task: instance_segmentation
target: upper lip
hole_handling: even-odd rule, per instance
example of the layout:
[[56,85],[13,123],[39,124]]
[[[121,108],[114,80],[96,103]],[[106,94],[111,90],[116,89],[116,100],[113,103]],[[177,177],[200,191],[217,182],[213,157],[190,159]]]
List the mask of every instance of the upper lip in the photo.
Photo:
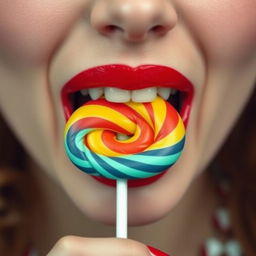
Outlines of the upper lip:
[[62,88],[61,93],[62,102],[66,119],[68,119],[72,113],[70,113],[71,105],[70,107],[69,94],[86,88],[105,87],[113,87],[128,90],[133,90],[156,86],[165,87],[170,87],[181,91],[186,92],[186,100],[191,103],[193,96],[194,88],[191,82],[182,74],[176,70],[167,66],[155,65],[141,65],[137,67],[131,67],[126,65],[117,64],[109,65],[98,66],[82,71],[69,80]]
[[99,66],[92,68],[86,70],[79,73],[72,78],[64,85],[63,90],[68,89],[69,92],[74,92],[85,88],[106,87],[114,87],[129,90],[141,89],[149,87],[157,86],[166,87],[171,87],[183,91],[191,91],[193,86],[189,80],[179,72],[169,67],[156,65],[142,65],[134,68],[126,65],[122,65],[109,65]]

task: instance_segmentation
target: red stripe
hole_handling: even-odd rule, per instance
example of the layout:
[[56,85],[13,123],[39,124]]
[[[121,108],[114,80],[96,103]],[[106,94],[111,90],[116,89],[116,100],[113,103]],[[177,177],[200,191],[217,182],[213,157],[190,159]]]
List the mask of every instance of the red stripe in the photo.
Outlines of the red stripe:
[[159,132],[157,136],[156,141],[158,141],[165,137],[169,134],[175,129],[177,125],[179,120],[177,111],[175,109],[172,105],[165,101],[166,109],[166,117]]
[[77,131],[88,128],[99,128],[111,130],[116,132],[125,134],[130,135],[130,132],[120,126],[119,125],[105,119],[96,117],[86,117],[88,118],[83,118],[74,123],[72,127],[75,131]]
[[141,152],[152,144],[154,143],[154,132],[152,128],[144,120],[138,119],[136,121],[137,125],[141,128],[141,133],[137,140],[129,143],[121,142],[115,140],[115,134],[105,131],[102,135],[102,140],[105,145],[110,149],[115,152],[123,154],[132,154]]
[[155,124],[155,120],[153,108],[151,103],[143,103],[143,104],[147,111],[150,117],[153,124]]

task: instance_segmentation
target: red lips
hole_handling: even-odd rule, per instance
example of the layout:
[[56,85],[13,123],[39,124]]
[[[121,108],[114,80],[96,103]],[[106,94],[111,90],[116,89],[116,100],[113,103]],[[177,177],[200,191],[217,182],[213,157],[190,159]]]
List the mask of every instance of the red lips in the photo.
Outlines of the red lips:
[[[61,98],[65,117],[67,121],[74,110],[73,110],[70,99],[71,94],[75,92],[83,89],[99,87],[113,87],[128,90],[143,89],[149,87],[167,87],[176,89],[184,93],[180,113],[182,119],[186,127],[188,121],[192,103],[194,88],[191,82],[179,72],[167,66],[153,65],[142,65],[134,68],[126,65],[116,64],[114,65],[109,65],[99,66],[82,71],[68,81],[63,87],[61,91]],[[149,178],[137,180],[133,180],[128,183],[130,187],[135,187],[149,184],[160,178],[163,174]],[[108,185],[115,185],[115,181],[103,178],[96,178],[101,182]]]
[[157,65],[142,65],[134,68],[126,65],[115,64],[117,65],[110,65],[98,66],[81,72],[66,83],[62,89],[61,94],[62,102],[66,119],[67,120],[72,113],[72,107],[70,103],[69,96],[70,94],[83,89],[99,87],[114,87],[129,90],[142,89],[144,88],[157,86],[174,88],[180,91],[185,92],[182,106],[180,114],[186,126],[188,120],[191,107],[194,89],[192,83],[187,78],[177,71],[169,67]]

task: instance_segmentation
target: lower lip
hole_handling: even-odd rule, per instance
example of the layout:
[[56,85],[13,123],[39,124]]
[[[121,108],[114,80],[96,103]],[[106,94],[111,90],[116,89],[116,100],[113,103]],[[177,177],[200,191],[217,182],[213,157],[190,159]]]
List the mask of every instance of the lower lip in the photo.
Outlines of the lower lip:
[[[153,183],[161,178],[166,172],[166,171],[154,176],[149,178],[134,180],[128,180],[128,187],[130,188],[134,188],[148,185],[152,183]],[[115,187],[116,185],[116,180],[109,179],[102,177],[94,176],[90,176],[99,182],[106,185]]]

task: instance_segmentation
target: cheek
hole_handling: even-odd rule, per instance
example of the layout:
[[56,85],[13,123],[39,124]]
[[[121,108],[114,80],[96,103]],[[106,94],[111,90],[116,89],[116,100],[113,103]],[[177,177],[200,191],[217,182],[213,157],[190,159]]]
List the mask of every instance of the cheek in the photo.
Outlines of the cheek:
[[32,0],[13,0],[11,1],[1,1],[0,6],[0,54],[5,57],[10,61],[12,59],[15,63],[19,62],[26,63],[26,62],[33,63],[47,60],[63,38],[74,18],[76,9],[69,8],[71,4],[68,4],[68,0],[58,0],[52,1],[46,0],[42,1]]
[[242,62],[247,59],[253,54],[256,53],[255,49],[256,41],[256,17],[255,13],[256,7],[256,0],[232,0],[221,1],[217,0],[207,1],[196,0],[188,4],[187,12],[188,24],[195,32],[196,36],[202,47],[207,57],[214,61],[221,63],[237,61]]

